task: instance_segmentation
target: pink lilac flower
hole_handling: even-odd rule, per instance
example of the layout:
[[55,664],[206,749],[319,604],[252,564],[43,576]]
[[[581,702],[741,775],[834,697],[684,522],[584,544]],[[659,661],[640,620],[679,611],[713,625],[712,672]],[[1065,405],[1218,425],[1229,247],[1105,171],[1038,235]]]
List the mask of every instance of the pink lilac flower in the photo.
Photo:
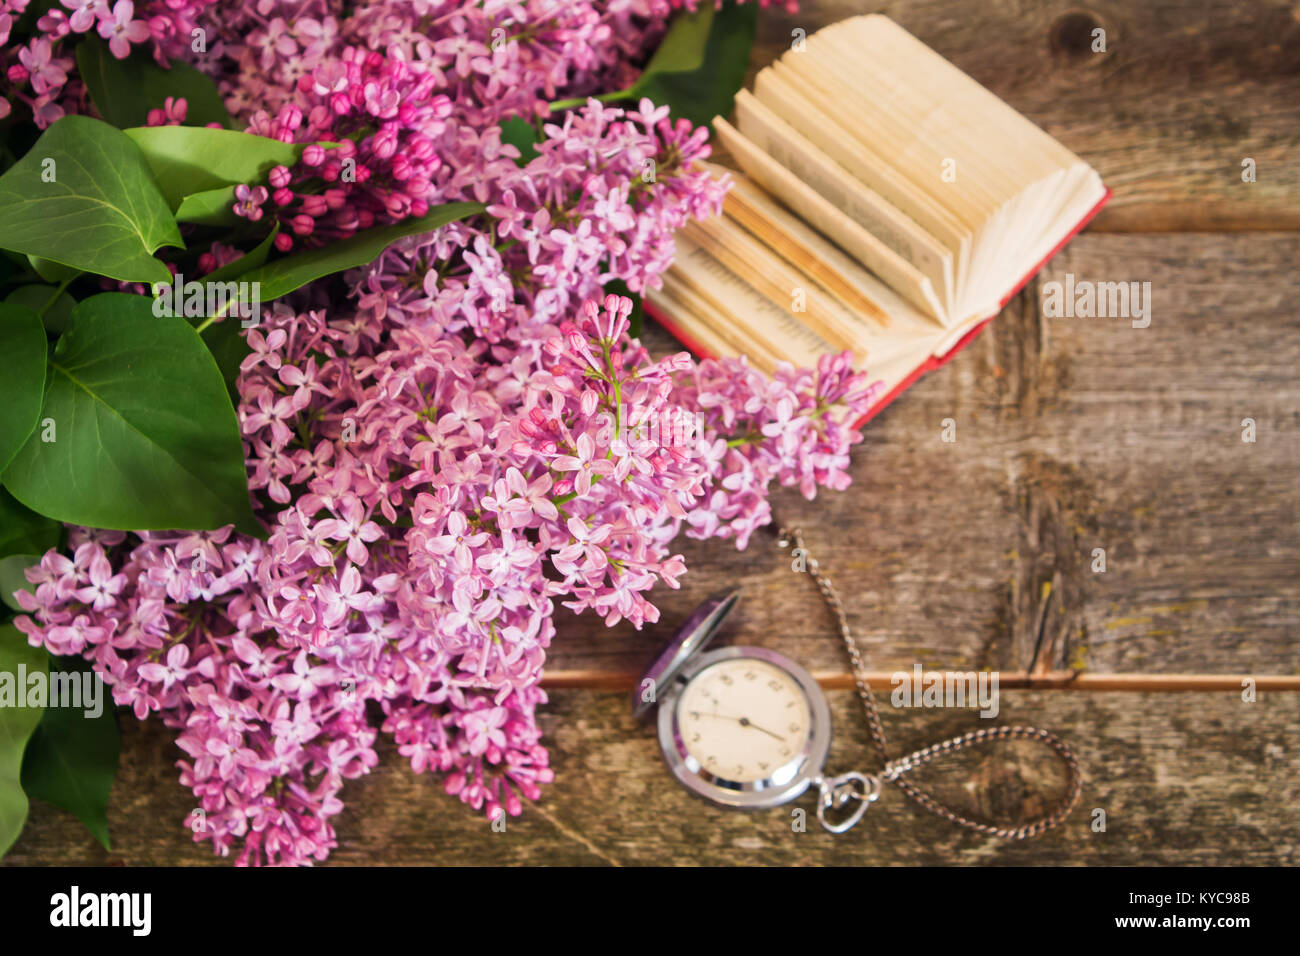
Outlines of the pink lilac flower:
[[167,125],[180,125],[184,123],[188,109],[188,104],[185,98],[166,97],[162,108],[148,110],[146,125],[152,127]]
[[575,441],[575,455],[560,455],[553,460],[551,467],[557,472],[574,472],[575,476],[571,482],[566,478],[562,484],[566,489],[571,487],[580,497],[589,494],[593,478],[606,476],[613,473],[613,463],[605,458],[597,458],[595,444],[590,434],[583,434]]
[[120,0],[112,7],[111,18],[102,18],[98,23],[98,34],[109,41],[110,50],[115,57],[122,59],[129,55],[131,44],[145,42],[150,36],[150,30],[144,21],[134,19],[134,5],[132,0]]
[[47,38],[41,37],[29,48],[20,49],[17,57],[27,73],[33,89],[38,94],[43,94],[52,89],[60,88],[67,80],[65,64],[51,58],[51,42]]
[[[261,110],[250,115],[250,133],[305,145],[300,162],[294,167],[274,170],[276,187],[270,198],[277,219],[288,228],[277,239],[282,251],[294,245],[294,235],[317,245],[343,238],[375,224],[423,215],[438,194],[433,179],[441,164],[436,144],[446,129],[453,103],[446,95],[436,92],[436,78],[404,62],[351,46],[297,83],[297,94],[273,115]],[[327,150],[320,143],[336,144]]]
[[259,186],[253,187],[242,184],[235,187],[235,196],[236,200],[233,210],[235,214],[254,222],[261,219],[263,213],[262,206],[267,200],[269,194],[267,188]]

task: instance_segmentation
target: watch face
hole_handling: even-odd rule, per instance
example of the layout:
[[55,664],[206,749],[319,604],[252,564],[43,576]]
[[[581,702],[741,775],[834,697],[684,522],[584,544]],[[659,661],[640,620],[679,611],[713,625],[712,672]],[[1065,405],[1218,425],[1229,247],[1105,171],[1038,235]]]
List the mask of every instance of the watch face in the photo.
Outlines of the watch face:
[[677,705],[680,732],[688,754],[706,771],[717,777],[746,784],[769,777],[800,758],[809,735],[809,705],[803,690],[787,672],[760,659],[735,658],[716,662],[697,674],[682,692]]
[[820,772],[830,745],[830,712],[819,686],[803,668],[779,654],[759,648],[733,647],[712,651],[697,658],[677,677],[667,698],[661,702],[659,718],[660,740],[667,762],[679,780],[696,793],[723,805],[754,808],[775,806],[796,798]]

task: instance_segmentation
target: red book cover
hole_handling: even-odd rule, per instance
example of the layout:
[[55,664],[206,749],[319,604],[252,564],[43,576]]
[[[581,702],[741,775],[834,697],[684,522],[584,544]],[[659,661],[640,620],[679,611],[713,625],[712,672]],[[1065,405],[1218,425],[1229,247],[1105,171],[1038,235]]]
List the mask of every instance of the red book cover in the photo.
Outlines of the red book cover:
[[[945,364],[960,350],[976,337],[997,314],[989,316],[972,328],[943,355],[931,356],[873,405],[866,415],[853,424],[856,429],[862,426],[926,373]],[[1112,197],[1113,191],[1108,188],[1103,196],[1042,260],[1035,264],[1015,286],[999,302],[999,311],[1027,285],[1030,280],[1096,216]],[[644,310],[692,352],[702,358],[716,357],[676,325],[671,318],[645,301]]]

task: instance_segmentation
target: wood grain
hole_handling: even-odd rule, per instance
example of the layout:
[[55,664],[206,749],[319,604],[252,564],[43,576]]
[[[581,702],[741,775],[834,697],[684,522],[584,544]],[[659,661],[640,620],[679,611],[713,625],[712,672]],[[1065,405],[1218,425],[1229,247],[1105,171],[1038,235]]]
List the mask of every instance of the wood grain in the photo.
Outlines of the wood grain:
[[[332,864],[761,865],[1036,864],[1109,865],[1240,863],[1246,865],[1300,864],[1300,817],[1279,811],[1300,801],[1300,694],[1264,695],[1250,705],[1233,696],[1003,692],[998,722],[1035,724],[1064,734],[1080,755],[1087,776],[1082,802],[1064,826],[1035,840],[1013,844],[964,832],[912,805],[891,786],[854,831],[836,838],[819,830],[810,795],[785,808],[749,814],[716,808],[691,796],[670,778],[651,729],[634,723],[624,695],[583,691],[556,692],[543,718],[558,780],[501,833],[443,791],[431,776],[415,776],[390,746],[384,746],[380,764],[368,777],[347,784]],[[201,865],[215,862],[207,847],[193,844],[184,825],[193,797],[177,784],[171,734],[155,722],[124,721],[123,767],[109,809],[115,852],[105,853],[70,815],[39,803],[5,864]],[[1025,744],[930,765],[916,781],[973,814],[996,820],[1026,819],[1041,813],[1064,777],[1056,762]],[[885,727],[898,754],[983,723],[969,711],[892,709],[886,704]],[[848,691],[830,694],[838,735],[829,760],[831,770],[873,769],[855,698]],[[808,832],[793,832],[794,808],[810,817]],[[1097,809],[1106,813],[1106,831],[1091,829]]]
[[[795,28],[811,33],[821,26],[868,11],[886,14],[1088,161],[1115,191],[1115,199],[1091,227],[1094,231],[1300,230],[1300,167],[1294,162],[1300,140],[1300,9],[1293,0],[1255,0],[1243,4],[1199,3],[1186,0],[1088,0],[999,0],[900,0],[867,4],[857,0],[819,0],[802,4],[799,14],[765,10],[750,74],[789,48]],[[1257,182],[1242,182],[1242,160],[1255,160]],[[1105,30],[1106,52],[1092,53],[1094,29]]]
[[[916,385],[872,422],[854,453],[852,488],[808,502],[787,488],[773,496],[779,519],[804,526],[809,545],[842,590],[849,619],[874,670],[912,666],[1131,673],[1300,674],[1294,650],[1300,619],[1300,380],[1298,236],[1283,234],[1084,235],[1069,246],[963,353]],[[651,659],[667,631],[709,593],[736,583],[746,587],[729,639],[781,649],[820,671],[844,675],[847,666],[812,582],[791,568],[762,533],[744,553],[727,542],[679,540],[689,568],[680,591],[655,591],[664,624],[639,634],[624,624],[609,631],[596,619],[561,615],[547,673],[558,682],[582,674],[622,681]],[[1044,318],[1039,286],[1070,274],[1091,281],[1150,281],[1151,327],[1136,330],[1129,319]],[[1256,442],[1242,442],[1242,419],[1256,421]],[[942,421],[955,421],[957,442],[941,441]],[[1105,549],[1106,572],[1092,571],[1096,548]],[[677,347],[660,333],[653,340],[657,351]]]

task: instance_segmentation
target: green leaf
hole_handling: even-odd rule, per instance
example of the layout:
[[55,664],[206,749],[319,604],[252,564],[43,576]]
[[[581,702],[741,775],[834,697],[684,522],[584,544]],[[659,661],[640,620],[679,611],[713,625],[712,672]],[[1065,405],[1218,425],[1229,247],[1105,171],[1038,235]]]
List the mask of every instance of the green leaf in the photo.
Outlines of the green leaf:
[[265,264],[280,229],[279,223],[275,223],[270,233],[254,248],[239,258],[205,275],[201,281],[208,282],[225,282],[233,280],[242,275]]
[[235,200],[235,186],[227,186],[187,195],[182,199],[174,214],[177,221],[206,225],[221,226],[237,226],[242,220],[233,211]]
[[0,488],[0,555],[9,555],[17,553],[42,554],[59,544],[63,530],[61,524],[28,509],[2,488]]
[[211,529],[230,523],[251,534],[262,533],[251,511],[238,423],[219,371],[198,333],[181,316],[154,316],[151,298],[107,292],[77,303],[72,329],[61,338],[49,363],[50,378],[41,415],[55,422],[55,440],[47,443],[38,429],[3,475],[6,487],[18,500],[40,513],[69,523],[120,530]]
[[169,206],[155,184],[149,168],[137,146],[124,133],[88,116],[66,116],[49,127],[29,152],[0,178],[0,247],[51,260],[73,268],[128,282],[167,282],[171,272],[151,254],[162,246],[184,247]]
[[56,285],[65,281],[69,281],[80,274],[80,270],[75,269],[47,259],[28,255],[28,260],[31,266],[43,280]]
[[624,281],[619,278],[605,282],[604,293],[628,297],[633,302],[633,308],[629,316],[629,335],[634,338],[639,338],[642,334],[644,310],[641,296],[630,291]]
[[347,239],[285,257],[241,276],[241,281],[260,283],[260,301],[271,301],[321,277],[367,264],[379,256],[388,245],[401,238],[429,232],[447,224],[484,211],[485,205],[474,202],[455,202],[433,208],[423,217],[407,219],[393,225],[372,228],[359,232]]
[[[100,713],[93,717],[85,715],[88,707],[49,706],[28,743],[21,769],[21,783],[28,797],[37,798],[75,814],[106,850],[111,850],[107,821],[108,800],[119,764],[120,738],[109,689],[100,681]],[[94,674],[88,662],[79,657],[51,658],[51,672],[74,673],[84,689],[83,674]]]
[[[248,348],[240,322],[227,319],[207,326],[201,334],[204,342],[216,361],[233,401],[238,403],[237,380],[243,358],[248,354]],[[256,247],[243,256],[203,277],[204,282],[222,282],[235,281],[248,272],[258,268],[266,262],[280,228],[277,222],[270,234]]]
[[26,613],[14,598],[14,593],[20,590],[28,591],[34,593],[34,587],[27,579],[24,572],[28,568],[40,563],[41,556],[30,554],[13,554],[0,559],[0,601],[15,612]]
[[36,312],[24,306],[6,302],[0,304],[0,356],[4,357],[5,375],[5,399],[0,404],[0,473],[36,429],[44,391],[47,344],[45,330]]
[[210,326],[201,333],[202,338],[217,365],[228,393],[234,403],[238,401],[237,381],[243,359],[248,355],[249,351],[245,336],[245,331],[238,320],[228,319]]
[[100,116],[118,128],[144,126],[149,110],[163,107],[167,96],[186,98],[188,107],[185,122],[187,126],[202,127],[214,121],[229,130],[235,126],[213,81],[209,77],[180,60],[171,60],[169,69],[164,69],[147,53],[140,51],[121,61],[115,58],[104,42],[93,36],[87,36],[76,47],[78,71]]
[[7,303],[28,308],[40,315],[45,328],[49,332],[59,334],[71,327],[71,313],[77,302],[70,295],[54,286],[38,284],[29,284],[14,289],[4,301]]
[[654,77],[664,74],[689,72],[699,69],[704,61],[715,11],[712,4],[705,4],[694,12],[682,11],[673,21],[641,75],[631,88],[636,93],[641,92]]
[[502,142],[516,147],[521,155],[515,161],[518,166],[525,166],[539,154],[536,148],[538,137],[537,128],[521,117],[514,117],[504,120],[500,125]]
[[[667,105],[674,118],[687,118],[696,126],[708,125],[715,116],[730,114],[735,95],[744,83],[756,29],[758,6],[752,3],[741,6],[731,3],[715,13],[709,25],[707,42],[702,63],[697,68],[679,72],[660,71],[640,78],[633,88],[634,94],[648,97],[657,105]],[[691,43],[698,41],[699,15],[707,10],[707,6],[693,15],[678,16],[662,43],[668,43],[679,29],[691,31]],[[686,63],[686,56],[674,53],[672,63]],[[658,57],[657,53],[646,68],[648,73]],[[684,37],[680,42],[683,48],[690,47]]]
[[170,207],[176,209],[188,197],[225,187],[259,182],[265,179],[271,168],[278,165],[292,166],[297,161],[304,147],[260,136],[228,130],[175,126],[129,128],[124,132],[140,149]]
[[44,707],[20,707],[15,704],[25,697],[25,689],[18,686],[20,667],[25,668],[24,676],[47,671],[48,654],[43,650],[30,646],[25,636],[11,624],[0,625],[0,856],[4,855],[18,838],[25,824],[29,803],[21,783],[21,771],[24,753],[30,737],[43,716]]

